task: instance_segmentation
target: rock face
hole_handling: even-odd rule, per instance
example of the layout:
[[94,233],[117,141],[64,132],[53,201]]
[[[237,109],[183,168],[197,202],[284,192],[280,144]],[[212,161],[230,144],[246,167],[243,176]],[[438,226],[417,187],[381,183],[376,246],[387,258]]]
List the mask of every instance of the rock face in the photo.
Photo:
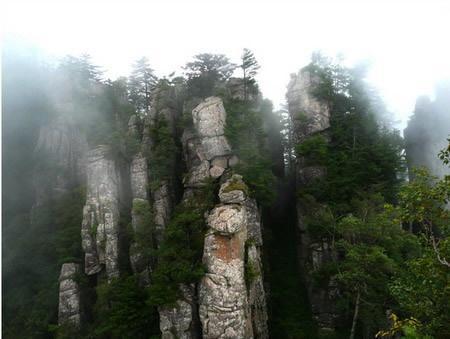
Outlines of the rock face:
[[289,110],[294,126],[296,136],[299,142],[306,137],[315,133],[325,131],[330,125],[329,119],[330,117],[330,112],[327,104],[315,98],[312,92],[320,83],[320,78],[312,73],[306,69],[302,69],[298,74],[292,74],[288,87],[287,97]]
[[[147,196],[148,182],[148,165],[147,160],[142,151],[142,144],[139,149],[132,157],[130,165],[130,182],[132,206],[131,209],[131,224],[136,238],[143,227],[147,227],[145,219],[148,216],[151,209]],[[150,275],[151,269],[149,261],[142,255],[141,250],[137,242],[133,241],[130,245],[130,261],[133,272],[139,276],[139,281],[143,286],[147,286],[150,282]],[[137,115],[132,115],[128,123],[128,132],[130,137],[134,138],[137,143],[141,144],[142,140],[141,129],[141,121]]]
[[[188,172],[183,182],[184,188],[183,200],[189,199],[195,190],[203,186],[205,180],[211,177],[219,178],[229,165],[229,160],[234,158],[231,153],[231,149],[224,135],[224,130],[226,119],[226,113],[221,99],[216,97],[209,97],[196,106],[192,111],[193,127],[185,130],[182,137],[183,153]],[[177,306],[173,308],[160,308],[160,327],[163,338],[192,338],[197,335],[194,326],[194,318],[197,312],[195,302],[191,299],[195,292],[195,286],[179,286],[185,298],[177,302]]]
[[192,323],[194,315],[194,308],[193,310],[195,288],[192,286],[181,286],[180,288],[185,300],[178,300],[175,306],[171,307],[159,307],[160,321],[160,329],[162,333],[162,339],[184,339],[195,338],[196,336],[193,332]]
[[[221,186],[219,197],[221,201],[207,216],[208,231],[205,238],[203,261],[207,269],[207,273],[198,286],[179,286],[184,298],[177,301],[176,307],[163,307],[159,308],[162,338],[193,338],[202,335],[197,332],[201,329],[203,338],[268,338],[266,303],[262,277],[262,268],[259,249],[262,245],[261,229],[258,210],[255,202],[247,197],[247,189],[240,176],[235,175]],[[206,179],[211,178],[219,179],[228,169],[239,161],[232,153],[224,132],[226,114],[221,98],[211,97],[206,99],[192,110],[193,128],[185,130],[182,139],[184,157],[187,165],[188,173],[184,180],[184,191],[183,200],[190,199],[196,190],[203,186]],[[252,273],[247,287],[246,280],[246,269]],[[160,212],[162,224],[164,214]],[[201,326],[196,322],[199,316]]]
[[[147,196],[148,177],[147,174],[147,160],[143,156],[141,152],[138,152],[133,158],[130,167],[130,175],[132,199],[131,220],[133,230],[136,235],[140,233],[143,227],[146,227],[146,223],[145,218],[148,217],[151,208]],[[142,254],[137,243],[134,242],[130,244],[130,262],[134,273],[140,275],[140,281],[142,285],[148,285],[150,282],[150,264],[146,258]]]
[[158,247],[162,240],[164,231],[168,223],[169,223],[173,208],[173,194],[171,191],[171,186],[169,180],[165,180],[160,183],[159,187],[152,192],[153,204],[153,208],[155,228],[155,234],[156,242]]
[[81,320],[81,312],[80,289],[76,279],[76,274],[80,274],[80,268],[78,264],[72,263],[66,263],[62,265],[59,280],[59,297],[58,320],[58,324],[61,325],[69,322],[79,327]]
[[244,82],[242,78],[231,77],[226,84],[226,88],[230,97],[234,99],[243,100],[247,100],[252,101],[257,100],[257,98],[260,94],[257,89],[253,86],[247,85],[247,89],[244,88]]
[[[222,185],[220,197],[221,203],[210,212],[207,218],[208,230],[205,238],[203,259],[207,272],[201,282],[199,290],[200,316],[204,338],[268,338],[267,325],[267,319],[264,289],[262,284],[260,255],[258,248],[261,244],[259,217],[256,204],[245,195],[246,187],[240,176],[235,175],[228,181]],[[246,275],[252,277],[246,280]]]
[[36,159],[41,159],[34,172],[34,186],[36,194],[35,206],[41,205],[52,197],[57,199],[63,194],[85,181],[86,177],[86,157],[88,149],[88,145],[86,140],[69,116],[61,115],[49,123],[42,126],[40,130],[38,140],[34,151]]
[[194,130],[187,129],[184,133],[182,139],[185,158],[189,171],[187,176],[184,181],[185,188],[193,188],[201,186],[206,179],[210,177],[216,178],[222,175],[225,169],[233,165],[236,161],[235,156],[232,155],[231,148],[224,134],[226,115],[222,100],[217,97],[210,97],[202,101],[192,112]]
[[[167,86],[162,84],[153,92],[152,107],[150,113],[146,120],[146,132],[144,135],[144,147],[146,139],[148,141],[147,148],[147,152],[150,156],[149,162],[150,164],[150,173],[153,166],[159,166],[153,158],[154,146],[158,147],[152,139],[151,129],[159,122],[163,121],[167,124],[170,135],[175,143],[177,136],[177,123],[179,115],[177,104],[178,91],[177,86]],[[173,177],[175,176],[177,155],[173,151],[173,154],[168,154],[170,161],[173,165],[166,170],[172,173],[166,175],[162,178],[158,178],[158,182],[156,186],[152,184],[151,196],[153,207],[155,230],[156,246],[158,246],[162,240],[163,233],[170,219],[172,212],[175,199]]]
[[85,274],[90,275],[98,273],[105,267],[106,273],[108,279],[119,276],[118,258],[119,254],[119,210],[120,176],[113,159],[109,158],[110,151],[108,147],[104,146],[99,146],[89,152],[87,166],[87,197],[85,206],[83,210],[82,232],[82,246],[85,253]]
[[[333,258],[330,248],[326,242],[321,241],[317,242],[313,241],[308,232],[305,223],[305,217],[308,212],[307,207],[303,206],[301,202],[297,202],[297,232],[299,236],[298,252],[311,304],[314,316],[320,328],[333,328],[335,314],[333,297],[336,291],[332,283],[326,289],[314,287],[312,276],[314,271]],[[303,69],[296,75],[292,75],[287,94],[289,112],[294,125],[294,136],[296,143],[300,144],[310,137],[320,135],[328,141],[327,130],[330,126],[330,111],[326,103],[319,100],[312,94],[320,83],[320,78],[312,74],[307,69]],[[298,157],[296,166],[297,190],[301,192],[303,186],[326,175],[326,168],[318,164],[312,164],[303,157]]]
[[133,158],[130,167],[130,171],[131,191],[133,199],[143,199],[143,200],[147,199],[148,174],[147,161],[145,157],[143,156],[142,152],[138,152]]
[[226,118],[226,113],[221,99],[216,97],[209,97],[197,106],[192,112],[193,122],[203,150],[203,155],[207,161],[211,161],[214,157],[227,155],[231,153],[231,149],[224,135],[224,129]]

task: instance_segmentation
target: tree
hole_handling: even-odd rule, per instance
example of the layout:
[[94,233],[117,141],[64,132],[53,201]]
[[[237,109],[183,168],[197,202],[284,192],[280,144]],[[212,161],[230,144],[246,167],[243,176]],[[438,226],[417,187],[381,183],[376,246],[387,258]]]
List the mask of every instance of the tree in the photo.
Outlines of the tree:
[[[364,80],[364,73],[359,69],[350,69],[343,66],[319,55],[315,55],[311,64],[305,68],[320,79],[319,85],[312,90],[312,94],[318,99],[327,103],[330,110],[330,127],[327,133],[328,143],[325,162],[321,164],[327,168],[327,176],[319,183],[315,183],[306,189],[312,189],[317,199],[339,208],[339,213],[349,213],[348,204],[357,191],[367,191],[377,189],[390,202],[394,201],[396,192],[400,182],[398,174],[405,170],[402,157],[403,143],[398,131],[389,129],[381,125],[377,119],[378,115],[376,109],[380,106],[373,100],[373,93],[368,90]],[[301,145],[296,147],[298,151]]]
[[91,329],[88,337],[103,338],[147,338],[158,334],[158,325],[156,321],[156,309],[150,306],[146,302],[148,295],[148,291],[139,286],[138,279],[136,276],[124,276],[110,281],[99,284],[96,289],[97,298],[95,306],[95,321]]
[[377,194],[356,199],[352,202],[354,215],[348,215],[337,222],[335,237],[336,241],[336,249],[341,258],[336,261],[337,269],[336,280],[343,298],[348,301],[349,305],[353,305],[353,315],[350,338],[354,338],[356,334],[356,325],[360,319],[365,328],[375,332],[385,320],[384,311],[386,307],[394,307],[391,301],[391,296],[388,291],[388,286],[391,280],[401,269],[402,263],[412,255],[418,251],[418,243],[416,238],[402,229],[400,224],[396,220],[396,210],[388,204],[383,209],[383,198]]
[[148,114],[150,110],[151,98],[151,92],[154,88],[157,82],[157,77],[156,77],[152,68],[150,68],[148,59],[146,57],[142,57],[136,61],[133,65],[133,69],[130,76],[129,81],[129,94],[130,100],[135,107],[136,111],[144,115]]
[[236,66],[230,62],[226,56],[221,54],[214,54],[204,53],[194,56],[194,61],[187,63],[185,67],[186,73],[188,80],[188,91],[191,96],[196,97],[204,98],[214,94],[218,86],[229,78],[235,70]]
[[205,272],[202,262],[202,256],[204,237],[206,226],[204,215],[208,211],[214,206],[214,193],[216,189],[216,184],[212,181],[207,181],[203,187],[197,191],[189,198],[180,203],[176,208],[170,222],[166,227],[163,240],[160,247],[157,251],[157,265],[152,274],[152,283],[149,289],[149,303],[156,306],[167,305],[172,305],[182,296],[179,288],[181,284],[189,285],[198,283]]
[[450,200],[450,176],[440,180],[436,177],[430,176],[426,169],[416,169],[414,172],[414,179],[408,184],[403,186],[399,194],[399,206],[401,213],[402,220],[406,223],[419,225],[419,231],[425,236],[430,247],[434,252],[439,263],[450,269],[450,213],[445,207]]
[[245,48],[241,57],[242,63],[240,67],[243,71],[244,94],[244,99],[247,100],[248,96],[248,92],[249,86],[255,84],[255,77],[257,72],[260,67],[254,55],[250,50]]
[[439,157],[443,162],[446,165],[450,165],[450,138],[447,139],[449,145],[443,149],[439,152]]
[[421,255],[404,262],[405,269],[398,274],[390,285],[391,292],[400,305],[402,310],[417,318],[423,325],[422,332],[441,338],[450,337],[450,264],[450,214],[446,206],[450,197],[450,182],[448,177],[440,180],[432,176],[424,169],[419,169],[415,171],[413,180],[403,186],[399,194],[399,201],[398,212],[400,221],[413,224],[421,242]]
[[233,169],[238,173],[243,175],[244,180],[249,187],[251,195],[260,203],[264,205],[269,205],[273,202],[275,195],[275,177],[271,168],[273,165],[270,158],[270,149],[267,144],[267,127],[266,129],[264,118],[272,114],[272,105],[270,101],[252,102],[226,97],[224,101],[224,105],[227,112],[227,123],[225,127],[225,134],[233,149],[240,160],[238,165]]

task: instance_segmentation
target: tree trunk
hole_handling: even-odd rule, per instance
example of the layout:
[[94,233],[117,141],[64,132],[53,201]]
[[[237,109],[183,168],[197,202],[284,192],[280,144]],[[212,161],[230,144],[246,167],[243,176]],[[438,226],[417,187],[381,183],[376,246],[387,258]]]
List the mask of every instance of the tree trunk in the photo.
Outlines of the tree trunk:
[[358,318],[359,309],[360,301],[360,291],[358,290],[356,298],[354,314],[353,319],[351,331],[350,335],[350,339],[354,339],[356,326]]

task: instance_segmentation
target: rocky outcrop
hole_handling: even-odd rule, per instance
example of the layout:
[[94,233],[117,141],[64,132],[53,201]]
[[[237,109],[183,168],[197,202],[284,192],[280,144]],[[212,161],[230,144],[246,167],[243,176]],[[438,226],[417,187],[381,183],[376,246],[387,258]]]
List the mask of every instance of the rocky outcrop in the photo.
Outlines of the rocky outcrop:
[[226,113],[221,99],[216,97],[209,97],[199,104],[192,112],[194,126],[202,147],[203,155],[206,160],[210,161],[216,157],[229,155],[232,151],[224,134],[224,130],[226,118]]
[[195,308],[193,307],[195,295],[195,286],[180,286],[181,292],[184,298],[177,301],[175,306],[165,306],[159,308],[160,320],[160,329],[162,334],[161,339],[188,339],[197,337],[192,325],[194,316]]
[[39,206],[46,202],[51,198],[58,198],[65,193],[84,182],[86,178],[86,157],[88,149],[87,141],[73,121],[70,116],[60,115],[49,123],[42,126],[39,132],[39,136],[37,142],[34,152],[34,156],[38,160],[33,179],[36,197],[35,200],[35,206]]
[[[212,176],[216,178],[220,176],[229,165],[229,160],[233,157],[231,153],[231,149],[224,135],[224,129],[226,118],[226,113],[221,99],[216,97],[211,97],[206,99],[196,106],[192,111],[193,127],[185,130],[182,137],[183,153],[188,172],[183,181],[184,189],[183,200],[189,199],[194,193],[194,191],[204,185],[204,181]],[[179,286],[185,298],[178,301],[176,307],[170,308],[165,307],[159,309],[160,317],[160,328],[164,338],[175,338],[179,337],[188,338],[194,338],[196,330],[193,324],[197,311],[191,296],[196,293],[195,287],[189,286]],[[179,323],[184,324],[181,328]],[[165,213],[161,213],[162,218]],[[160,204],[164,206],[167,204]]]
[[[151,209],[150,204],[147,198],[148,177],[147,160],[139,151],[133,158],[130,167],[130,174],[132,201],[131,216],[131,222],[135,238],[140,236],[144,232],[143,228],[148,226],[148,222],[145,218],[149,218]],[[145,286],[150,283],[150,274],[151,268],[148,258],[144,257],[137,239],[134,239],[130,245],[130,262],[134,273],[139,275],[141,284]]]
[[62,265],[59,280],[58,324],[61,325],[69,323],[76,326],[79,326],[81,322],[81,296],[79,284],[78,284],[76,275],[81,274],[79,265],[74,263],[66,263]]
[[201,282],[199,290],[199,310],[204,338],[268,338],[267,318],[264,291],[261,274],[262,270],[260,258],[259,247],[262,243],[257,205],[246,196],[247,189],[240,176],[235,175],[221,186],[219,195],[221,203],[210,212],[207,218],[208,230],[205,238],[203,259],[207,272]]
[[255,338],[269,338],[268,323],[268,317],[266,299],[266,295],[264,287],[263,273],[262,254],[263,239],[262,236],[262,225],[260,215],[255,200],[251,199],[247,199],[245,203],[248,218],[247,235],[248,239],[246,243],[246,268],[248,300],[250,307],[250,311],[253,330],[253,334]]
[[133,156],[130,167],[130,171],[131,191],[133,199],[139,199],[146,200],[147,198],[148,176],[147,159],[143,156],[142,152],[138,152],[137,154]]
[[151,208],[147,197],[148,183],[148,164],[147,159],[144,155],[142,144],[142,128],[141,119],[136,115],[132,115],[128,123],[128,131],[129,137],[133,139],[139,145],[137,151],[132,157],[130,165],[130,182],[132,206],[131,207],[131,223],[134,236],[130,244],[129,252],[130,258],[130,262],[133,272],[139,276],[140,283],[144,286],[150,284],[150,275],[151,269],[149,260],[142,254],[141,247],[137,239],[143,231],[143,228],[148,227],[148,223],[145,219],[150,217]]
[[[319,288],[315,286],[312,277],[314,271],[320,269],[323,264],[332,260],[333,254],[326,240],[322,239],[312,239],[308,231],[305,221],[309,206],[305,206],[302,202],[297,201],[297,233],[299,237],[298,246],[299,260],[304,274],[304,278],[312,308],[313,314],[320,328],[333,328],[335,315],[333,298],[336,292],[335,287],[331,281],[327,288]],[[294,136],[296,144],[300,144],[311,137],[320,135],[328,141],[327,130],[330,126],[330,110],[327,104],[314,96],[314,92],[320,84],[320,78],[305,67],[297,75],[293,75],[289,84],[287,95],[289,111],[294,127]],[[326,176],[326,168],[317,163],[312,163],[307,158],[299,156],[296,160],[296,170],[297,190],[301,193],[303,187],[317,179]]]
[[247,82],[247,88],[245,88],[244,83],[244,79],[242,78],[231,77],[227,82],[225,86],[228,93],[229,97],[239,100],[246,100],[253,101],[257,100],[257,98],[261,96],[260,92],[259,92],[257,87],[250,81]]
[[194,129],[186,129],[182,139],[185,158],[189,171],[184,181],[185,188],[193,188],[201,186],[207,178],[211,177],[216,178],[220,177],[227,168],[235,165],[238,161],[235,155],[232,154],[231,149],[224,132],[226,117],[226,112],[221,99],[217,97],[209,97],[203,101],[193,109],[192,113]]
[[152,193],[153,205],[154,220],[155,226],[155,234],[156,244],[158,248],[163,238],[164,231],[168,223],[169,223],[173,208],[173,194],[169,180],[163,180],[159,185]]
[[313,92],[320,84],[320,78],[316,75],[312,74],[308,69],[301,69],[298,74],[292,74],[291,79],[288,85],[287,97],[289,113],[294,124],[294,132],[298,142],[315,133],[323,132],[330,127],[330,111],[328,105],[324,102],[319,100],[314,96]]
[[98,273],[105,267],[106,275],[110,279],[119,275],[118,259],[119,255],[119,208],[120,176],[114,160],[110,158],[110,151],[108,147],[104,146],[99,146],[89,152],[87,164],[87,198],[83,211],[82,232],[82,246],[85,253],[85,274],[90,275]]
[[[207,216],[208,231],[205,237],[203,261],[207,269],[207,273],[198,287],[198,310],[196,304],[196,286],[179,286],[184,298],[178,301],[175,307],[160,308],[160,326],[163,338],[192,338],[199,335],[196,331],[196,316],[200,317],[203,338],[268,338],[266,303],[262,275],[260,252],[262,241],[259,213],[255,202],[247,196],[248,189],[240,176],[235,175],[221,186],[219,193],[220,203]],[[193,128],[185,130],[182,140],[184,156],[188,171],[183,183],[185,188],[183,200],[189,199],[197,189],[203,186],[208,178],[218,179],[231,167],[238,163],[237,157],[232,154],[230,146],[225,136],[226,111],[220,98],[212,97],[206,99],[192,110]],[[246,280],[246,272],[251,279]]]

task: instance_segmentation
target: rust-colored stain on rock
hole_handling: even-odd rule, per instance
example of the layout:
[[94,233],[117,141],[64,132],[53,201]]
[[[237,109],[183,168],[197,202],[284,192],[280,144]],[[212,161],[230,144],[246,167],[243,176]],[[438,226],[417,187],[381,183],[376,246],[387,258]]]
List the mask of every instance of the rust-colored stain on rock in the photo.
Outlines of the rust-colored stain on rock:
[[240,246],[238,237],[234,236],[230,237],[218,234],[215,234],[214,237],[215,248],[214,255],[218,258],[227,263],[234,259],[240,258],[240,252],[241,246]]

